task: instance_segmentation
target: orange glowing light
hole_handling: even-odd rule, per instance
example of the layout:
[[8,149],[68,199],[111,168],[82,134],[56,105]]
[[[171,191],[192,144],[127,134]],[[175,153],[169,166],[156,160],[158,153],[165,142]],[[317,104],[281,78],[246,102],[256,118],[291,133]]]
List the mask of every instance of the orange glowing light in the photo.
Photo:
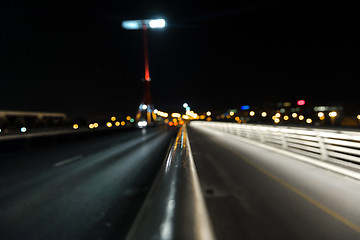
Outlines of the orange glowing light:
[[169,126],[173,126],[174,124],[171,120],[168,124]]
[[183,119],[182,121],[181,119],[179,122],[180,125],[183,125],[184,123]]

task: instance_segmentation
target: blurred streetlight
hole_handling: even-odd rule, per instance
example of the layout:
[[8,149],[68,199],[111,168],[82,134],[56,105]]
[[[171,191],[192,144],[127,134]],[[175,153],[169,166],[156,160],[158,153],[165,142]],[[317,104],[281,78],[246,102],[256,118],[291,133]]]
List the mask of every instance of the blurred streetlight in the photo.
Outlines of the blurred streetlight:
[[142,19],[140,20],[126,20],[122,22],[122,27],[127,30],[143,30],[144,58],[145,75],[144,78],[144,93],[142,101],[139,107],[138,112],[136,116],[136,121],[139,122],[143,114],[145,116],[147,123],[146,125],[140,124],[141,126],[145,126],[151,122],[152,120],[155,121],[156,117],[155,113],[153,113],[153,106],[151,98],[150,87],[150,82],[151,80],[149,70],[148,44],[147,43],[147,29],[155,29],[164,28],[166,25],[166,21],[163,19]]

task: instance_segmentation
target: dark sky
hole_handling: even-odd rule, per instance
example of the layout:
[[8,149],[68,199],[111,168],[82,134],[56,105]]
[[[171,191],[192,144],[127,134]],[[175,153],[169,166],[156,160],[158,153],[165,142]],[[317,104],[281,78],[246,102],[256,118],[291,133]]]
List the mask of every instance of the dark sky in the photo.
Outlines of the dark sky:
[[183,102],[188,102],[194,110],[235,108],[245,104],[260,104],[270,101],[292,101],[302,98],[314,103],[346,103],[357,104],[359,76],[359,42],[356,7],[339,3],[319,4],[285,1],[195,1],[92,1],[67,5],[62,2],[11,1],[0,8],[1,23],[0,56],[0,109],[66,112],[71,115],[89,115],[127,113],[134,113],[141,99],[142,87],[140,79],[143,75],[143,48],[141,31],[128,31],[121,28],[121,21],[127,19],[152,18],[164,17],[168,23],[167,29],[149,31],[150,74],[152,79],[152,96],[155,107],[167,111],[179,110]]

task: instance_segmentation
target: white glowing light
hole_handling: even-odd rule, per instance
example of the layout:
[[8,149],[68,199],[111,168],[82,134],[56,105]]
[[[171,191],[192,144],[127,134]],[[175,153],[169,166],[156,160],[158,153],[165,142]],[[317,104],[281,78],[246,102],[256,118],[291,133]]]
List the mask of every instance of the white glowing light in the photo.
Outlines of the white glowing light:
[[149,23],[150,28],[164,28],[166,24],[165,20],[163,19],[153,19],[155,20],[150,20]]
[[137,125],[138,125],[138,127],[142,128],[147,126],[147,121],[139,121]]

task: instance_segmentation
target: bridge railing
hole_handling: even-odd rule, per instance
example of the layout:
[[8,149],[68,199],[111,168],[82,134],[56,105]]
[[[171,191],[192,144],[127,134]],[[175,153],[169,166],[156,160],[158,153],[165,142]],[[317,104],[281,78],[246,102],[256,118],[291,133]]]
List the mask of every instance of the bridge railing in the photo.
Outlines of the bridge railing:
[[305,128],[296,127],[274,126],[250,124],[226,123],[218,122],[193,121],[191,125],[204,127],[220,131],[226,132],[273,146],[321,160],[335,162],[342,165],[355,166],[360,163],[360,132],[350,131],[340,131],[327,129]]
[[172,146],[158,175],[133,225],[128,234],[126,239],[131,240],[155,239],[159,240],[188,239],[198,240],[202,239],[211,240],[215,239],[201,190],[189,142],[185,125],[180,129],[175,141]]

